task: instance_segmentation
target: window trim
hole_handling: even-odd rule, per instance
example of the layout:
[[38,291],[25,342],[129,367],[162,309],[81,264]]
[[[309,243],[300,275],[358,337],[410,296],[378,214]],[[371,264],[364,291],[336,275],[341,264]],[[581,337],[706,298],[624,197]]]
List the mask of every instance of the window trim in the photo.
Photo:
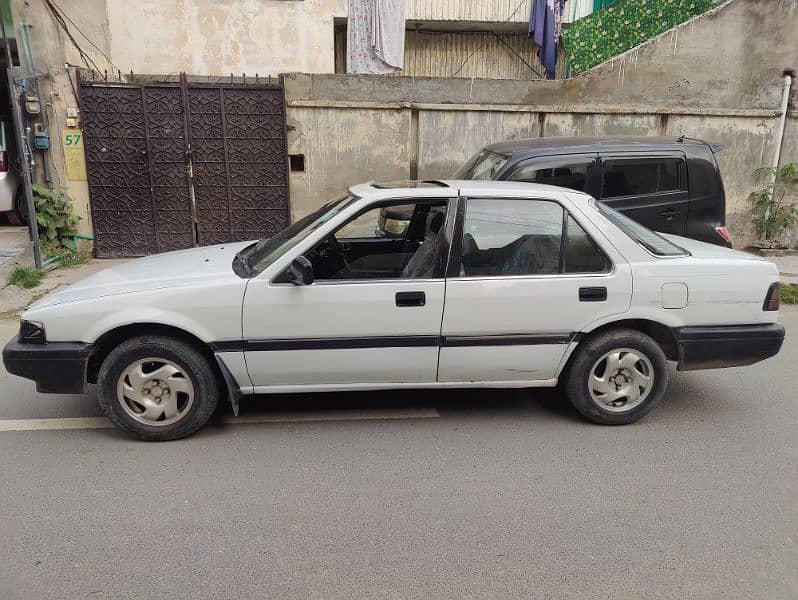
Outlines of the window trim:
[[[450,247],[446,278],[467,281],[475,280],[518,279],[537,279],[601,277],[608,277],[614,275],[616,266],[610,255],[605,249],[588,231],[577,216],[566,207],[561,201],[551,198],[526,197],[478,196],[461,196],[459,200],[453,241]],[[464,224],[467,202],[473,200],[481,200],[538,201],[551,202],[559,205],[563,212],[563,234],[561,234],[559,272],[554,274],[495,275],[460,276],[459,272],[462,260],[462,244],[464,233]],[[601,272],[567,273],[562,272],[564,265],[564,256],[562,250],[564,243],[568,216],[572,217],[586,235],[604,255],[608,268]]]
[[[391,278],[367,279],[363,278],[355,279],[314,279],[312,285],[359,284],[442,281],[446,278],[454,225],[454,216],[458,203],[458,197],[417,197],[409,196],[407,197],[382,199],[371,203],[355,213],[326,235],[332,235],[370,210],[391,206],[407,204],[445,204],[447,212],[446,216],[444,242],[440,250],[442,256],[446,257],[446,261],[440,274],[436,272],[434,276],[429,278]],[[300,254],[294,256],[288,264],[271,278],[270,285],[294,285],[293,283],[282,281],[290,267],[290,263],[299,256],[303,256],[323,240],[321,238]],[[367,238],[348,238],[352,239],[369,239]]]

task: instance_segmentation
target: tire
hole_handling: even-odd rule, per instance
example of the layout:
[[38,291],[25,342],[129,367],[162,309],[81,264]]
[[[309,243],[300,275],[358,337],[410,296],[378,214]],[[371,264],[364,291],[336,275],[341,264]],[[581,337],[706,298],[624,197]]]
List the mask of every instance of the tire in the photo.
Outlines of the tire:
[[14,202],[14,208],[6,213],[10,224],[18,226],[26,226],[28,223],[27,209],[25,205],[25,196],[22,188],[20,185],[15,193]]
[[193,434],[207,422],[216,408],[221,390],[214,365],[194,346],[170,337],[144,335],[129,339],[115,348],[102,363],[98,376],[98,400],[103,413],[119,428],[143,440],[156,441],[176,440]]
[[586,418],[595,423],[609,425],[629,424],[643,417],[660,400],[667,386],[668,375],[666,358],[661,348],[652,338],[638,331],[627,329],[618,329],[599,334],[583,342],[577,349],[566,375],[565,392],[572,405]]

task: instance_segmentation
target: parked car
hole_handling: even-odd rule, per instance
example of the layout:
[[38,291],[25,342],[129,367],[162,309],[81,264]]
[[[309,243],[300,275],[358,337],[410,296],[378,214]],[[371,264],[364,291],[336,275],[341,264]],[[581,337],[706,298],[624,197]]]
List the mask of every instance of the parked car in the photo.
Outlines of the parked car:
[[24,196],[21,190],[19,178],[12,168],[16,154],[11,134],[12,130],[10,123],[6,121],[0,121],[0,213],[4,213],[11,224],[16,225],[27,225],[27,215],[24,204]]
[[[550,387],[562,382],[567,397],[584,416],[597,423],[622,424],[638,420],[661,398],[668,382],[667,359],[683,370],[749,365],[778,353],[785,331],[776,321],[779,304],[779,276],[774,264],[757,257],[678,236],[657,234],[586,194],[557,187],[510,182],[442,181],[359,185],[269,239],[186,250],[138,259],[100,272],[38,301],[23,314],[19,334],[3,349],[3,361],[9,372],[35,380],[40,392],[80,393],[96,381],[102,411],[119,427],[144,439],[163,440],[189,436],[207,421],[220,399],[228,398],[235,408],[241,394],[401,388]],[[377,225],[386,207],[413,213],[401,236],[382,236]]]
[[504,180],[555,185],[585,192],[649,228],[659,232],[671,233],[731,248],[731,238],[725,226],[725,194],[715,156],[724,146],[687,138],[631,137],[596,138],[574,137],[544,137],[511,141],[489,145],[481,150],[455,173],[454,178],[474,180]]

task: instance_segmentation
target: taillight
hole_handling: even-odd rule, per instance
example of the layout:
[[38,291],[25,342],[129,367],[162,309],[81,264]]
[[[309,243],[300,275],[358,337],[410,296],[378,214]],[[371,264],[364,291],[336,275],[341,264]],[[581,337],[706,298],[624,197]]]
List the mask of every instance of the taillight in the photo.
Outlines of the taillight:
[[732,244],[731,237],[726,227],[715,227],[716,232],[730,247]]
[[779,310],[780,302],[780,283],[777,282],[770,285],[763,306],[763,311],[775,311]]
[[0,172],[8,172],[8,153],[5,149],[0,152]]

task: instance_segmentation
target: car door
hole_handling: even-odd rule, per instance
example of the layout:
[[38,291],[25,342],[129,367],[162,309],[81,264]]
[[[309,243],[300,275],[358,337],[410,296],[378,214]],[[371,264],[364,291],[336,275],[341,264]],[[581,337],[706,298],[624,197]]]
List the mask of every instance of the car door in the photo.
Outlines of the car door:
[[[302,254],[313,264],[315,280],[309,285],[289,284],[281,273],[270,279],[255,278],[247,287],[243,308],[243,327],[247,368],[257,392],[292,389],[296,386],[311,386],[318,389],[380,384],[425,383],[435,382],[445,286],[445,264],[453,222],[447,223],[450,199],[398,200],[386,205],[412,205],[414,215],[424,215],[420,239],[385,240],[379,228],[380,211],[386,207],[385,203],[365,209]],[[422,221],[416,216],[409,221]]]
[[652,230],[686,236],[689,200],[687,169],[684,152],[667,152],[654,154],[618,153],[600,155],[602,180],[600,200]]
[[600,178],[597,153],[583,153],[552,156],[543,156],[523,160],[500,175],[502,180],[553,185],[590,193],[596,188]]
[[550,381],[554,377],[569,345],[587,324],[606,316],[627,311],[631,298],[631,276],[629,266],[592,223],[569,213],[558,201],[548,198],[472,196],[461,200],[447,280],[438,380],[443,382],[468,381],[516,382]]

